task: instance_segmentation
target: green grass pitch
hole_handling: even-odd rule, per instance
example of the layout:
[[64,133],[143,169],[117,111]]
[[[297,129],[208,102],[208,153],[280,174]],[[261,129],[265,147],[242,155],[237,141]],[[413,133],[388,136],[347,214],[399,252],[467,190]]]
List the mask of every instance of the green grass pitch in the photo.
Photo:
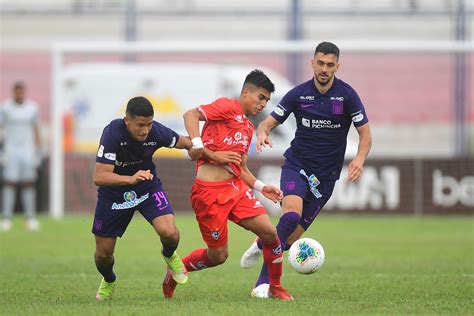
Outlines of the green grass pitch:
[[[172,300],[165,300],[160,290],[165,266],[160,254],[160,242],[152,229],[140,215],[134,218],[123,238],[117,242],[115,271],[118,276],[114,299],[109,302],[98,302],[93,298],[101,278],[93,264],[94,240],[90,231],[92,216],[70,216],[60,221],[41,217],[42,231],[35,233],[25,231],[21,217],[15,218],[13,231],[0,233],[0,315],[62,315],[66,314],[89,315],[307,315],[316,313],[320,315],[345,314],[433,314],[474,315],[474,221],[472,217],[462,217],[334,216],[322,214],[305,235],[318,240],[326,250],[326,261],[321,271],[311,275],[301,275],[291,270],[285,255],[283,283],[295,297],[295,302],[252,299],[249,295],[259,269],[242,270],[239,266],[240,256],[253,240],[253,235],[230,222],[230,256],[225,264],[215,268],[191,273],[188,284],[178,287]],[[204,246],[193,216],[188,213],[177,212],[177,223],[181,232],[180,255],[184,257],[191,250]]]

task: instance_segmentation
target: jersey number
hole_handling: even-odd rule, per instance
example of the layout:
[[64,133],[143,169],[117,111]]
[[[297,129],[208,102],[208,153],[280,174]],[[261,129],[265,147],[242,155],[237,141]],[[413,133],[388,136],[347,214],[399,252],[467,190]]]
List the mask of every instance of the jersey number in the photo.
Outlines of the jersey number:
[[156,200],[158,209],[161,210],[165,209],[169,204],[169,203],[163,191],[159,191],[157,192],[152,194],[152,195],[155,199]]

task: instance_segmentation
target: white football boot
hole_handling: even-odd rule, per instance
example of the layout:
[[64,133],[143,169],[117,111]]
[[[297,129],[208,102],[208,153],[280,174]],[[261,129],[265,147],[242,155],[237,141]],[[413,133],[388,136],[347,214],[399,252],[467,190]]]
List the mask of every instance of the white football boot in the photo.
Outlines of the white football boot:
[[269,298],[269,284],[265,283],[263,283],[255,287],[251,292],[251,296],[255,298],[263,298],[261,299]]
[[1,224],[1,230],[6,231],[10,231],[12,228],[12,223],[10,219],[4,219]]
[[26,224],[26,228],[31,231],[39,231],[40,227],[40,225],[38,221],[34,218],[29,218],[31,219],[27,219]]
[[258,262],[259,259],[262,255],[262,249],[259,249],[258,245],[257,244],[257,238],[252,244],[245,252],[241,258],[240,264],[242,268],[246,269],[255,266]]

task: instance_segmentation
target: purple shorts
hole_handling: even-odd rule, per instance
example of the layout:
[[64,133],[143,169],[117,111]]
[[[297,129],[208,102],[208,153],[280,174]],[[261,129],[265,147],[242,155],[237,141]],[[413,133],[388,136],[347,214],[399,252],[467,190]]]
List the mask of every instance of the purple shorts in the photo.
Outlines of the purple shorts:
[[168,199],[160,183],[152,186],[145,191],[124,191],[121,199],[114,200],[109,198],[99,197],[96,207],[94,220],[92,229],[92,233],[98,236],[105,237],[122,237],[135,212],[139,211],[147,221],[151,224],[154,218],[167,214],[174,214]]
[[306,231],[311,224],[332,195],[336,180],[330,179],[315,179],[319,181],[315,183],[313,176],[312,178],[313,192],[311,191],[309,179],[310,175],[305,173],[302,169],[297,170],[296,168],[290,167],[283,165],[281,174],[280,187],[284,194],[284,196],[291,195],[296,195],[303,198],[303,205],[302,216],[300,222],[300,224]]

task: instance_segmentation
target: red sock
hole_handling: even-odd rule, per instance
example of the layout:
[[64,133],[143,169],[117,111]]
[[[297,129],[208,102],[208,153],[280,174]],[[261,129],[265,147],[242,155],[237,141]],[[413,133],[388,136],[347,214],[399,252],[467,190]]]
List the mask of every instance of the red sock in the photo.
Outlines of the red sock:
[[183,262],[188,272],[196,271],[215,266],[209,260],[207,253],[207,249],[197,249],[193,251],[188,255],[182,259]]
[[283,258],[283,254],[281,246],[279,239],[269,244],[263,244],[263,256],[266,267],[267,266],[269,277],[270,284],[275,285],[280,285],[280,279],[282,274]]

